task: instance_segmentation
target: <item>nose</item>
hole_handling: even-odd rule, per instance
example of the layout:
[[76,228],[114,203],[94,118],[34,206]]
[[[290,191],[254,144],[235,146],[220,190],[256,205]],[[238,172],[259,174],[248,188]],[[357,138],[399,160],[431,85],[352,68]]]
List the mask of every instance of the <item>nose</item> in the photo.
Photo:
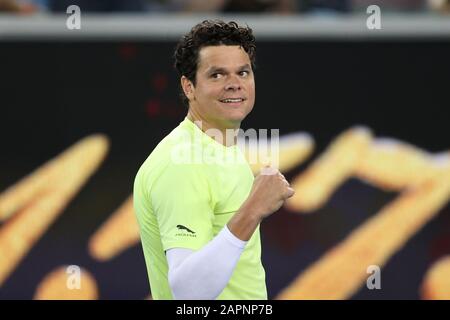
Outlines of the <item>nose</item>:
[[236,76],[232,76],[226,84],[225,89],[227,91],[234,91],[239,90],[241,89],[241,85],[240,81]]

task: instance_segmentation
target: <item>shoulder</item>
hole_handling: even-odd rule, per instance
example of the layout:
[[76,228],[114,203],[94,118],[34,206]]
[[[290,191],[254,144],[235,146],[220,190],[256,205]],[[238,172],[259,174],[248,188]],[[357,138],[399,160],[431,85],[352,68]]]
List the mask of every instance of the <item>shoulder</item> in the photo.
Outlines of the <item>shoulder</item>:
[[176,145],[171,148],[164,147],[164,149],[155,150],[146,160],[142,165],[136,176],[136,180],[149,191],[157,186],[159,189],[163,190],[168,188],[173,189],[203,189],[208,188],[208,170],[204,165],[190,161],[190,160],[183,151],[188,145],[178,145],[178,150]]

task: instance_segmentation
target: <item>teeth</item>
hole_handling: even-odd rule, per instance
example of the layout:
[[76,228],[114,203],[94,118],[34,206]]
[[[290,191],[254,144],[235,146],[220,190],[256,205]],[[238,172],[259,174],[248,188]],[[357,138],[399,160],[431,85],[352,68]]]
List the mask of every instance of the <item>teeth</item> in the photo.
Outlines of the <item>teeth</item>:
[[229,103],[240,102],[244,100],[242,98],[238,98],[236,99],[223,99],[222,102]]

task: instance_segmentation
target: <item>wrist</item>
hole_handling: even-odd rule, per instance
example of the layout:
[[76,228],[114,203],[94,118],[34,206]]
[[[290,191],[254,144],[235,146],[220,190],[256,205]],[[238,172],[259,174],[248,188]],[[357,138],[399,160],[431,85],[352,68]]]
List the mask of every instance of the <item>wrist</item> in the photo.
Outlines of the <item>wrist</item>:
[[244,215],[254,222],[259,224],[263,219],[264,217],[261,210],[251,201],[246,200],[241,206],[239,210]]
[[260,223],[262,219],[262,216],[256,208],[250,203],[246,201],[240,208],[236,213],[230,220],[227,225],[229,230],[234,236],[243,241],[247,241],[249,240]]

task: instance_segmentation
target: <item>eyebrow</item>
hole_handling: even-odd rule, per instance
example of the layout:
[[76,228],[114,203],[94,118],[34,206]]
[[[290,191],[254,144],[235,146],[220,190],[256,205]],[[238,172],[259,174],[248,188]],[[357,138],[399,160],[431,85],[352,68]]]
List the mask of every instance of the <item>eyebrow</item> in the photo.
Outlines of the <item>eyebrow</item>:
[[[208,74],[219,72],[219,73],[228,71],[226,69],[222,67],[212,66],[207,71]],[[241,66],[237,69],[240,70],[247,69],[251,69],[249,64],[246,64]]]

